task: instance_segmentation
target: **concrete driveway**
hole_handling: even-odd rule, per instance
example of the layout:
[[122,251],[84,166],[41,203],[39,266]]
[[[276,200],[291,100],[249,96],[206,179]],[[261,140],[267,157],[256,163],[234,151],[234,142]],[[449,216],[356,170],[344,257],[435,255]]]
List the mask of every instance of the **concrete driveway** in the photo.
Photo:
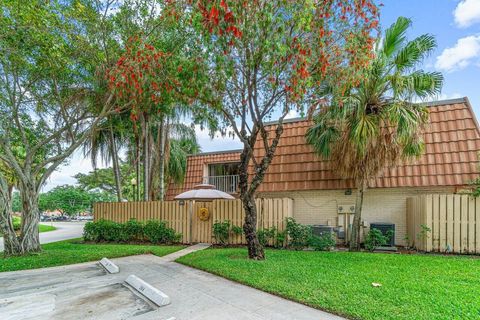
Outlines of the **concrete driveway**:
[[[233,282],[217,276],[172,262],[177,257],[192,250],[188,249],[162,258],[151,255],[143,255],[112,259],[120,267],[120,274],[106,274],[97,263],[88,263],[69,266],[5,273],[0,273],[0,312],[2,320],[51,319],[126,319],[145,320],[162,319],[191,320],[205,319],[212,320],[246,320],[273,319],[277,320],[296,319],[326,319],[330,320],[342,318]],[[171,298],[171,305],[158,308],[137,294],[122,282],[133,273],[165,293]]]
[[[44,244],[59,241],[82,237],[83,232],[83,228],[86,222],[43,222],[40,224],[51,225],[57,228],[57,230],[46,232],[40,233],[40,243]],[[0,252],[4,250],[3,237],[0,237]]]

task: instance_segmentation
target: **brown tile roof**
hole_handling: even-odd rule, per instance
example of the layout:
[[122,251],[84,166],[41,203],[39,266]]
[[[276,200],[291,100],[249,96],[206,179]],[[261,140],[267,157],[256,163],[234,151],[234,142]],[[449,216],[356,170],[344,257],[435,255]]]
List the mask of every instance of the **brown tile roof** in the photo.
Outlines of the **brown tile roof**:
[[[467,98],[434,102],[429,104],[430,122],[425,132],[426,152],[418,160],[400,165],[394,168],[385,170],[382,175],[370,183],[372,188],[394,187],[463,186],[478,176],[478,159],[477,155],[480,150],[480,131],[475,116]],[[269,167],[259,191],[267,192],[297,190],[338,189],[352,188],[354,184],[351,180],[339,178],[330,168],[329,161],[323,160],[315,154],[312,149],[305,141],[305,133],[312,122],[302,119],[292,119],[285,122],[283,134],[273,160]],[[241,151],[217,153],[192,156],[188,158],[187,177],[185,183],[185,190],[200,182],[203,175],[203,164],[217,162],[238,160]],[[255,155],[260,156],[263,150],[259,143],[255,149]],[[178,194],[179,189],[169,190],[169,194]]]

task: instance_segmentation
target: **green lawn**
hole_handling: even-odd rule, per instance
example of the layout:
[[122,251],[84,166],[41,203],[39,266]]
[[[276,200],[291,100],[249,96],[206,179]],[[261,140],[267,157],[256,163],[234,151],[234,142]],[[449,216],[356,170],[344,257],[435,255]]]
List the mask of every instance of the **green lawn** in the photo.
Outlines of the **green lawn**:
[[[47,232],[56,230],[56,227],[49,225],[39,224],[39,232],[41,233],[43,232]],[[0,233],[0,237],[2,237],[3,236],[1,232]]]
[[[246,250],[237,248],[229,249],[210,249],[198,252],[182,257],[177,261],[251,286],[266,291],[353,319],[480,319],[480,259],[472,257],[421,255],[408,255],[338,252],[319,252],[266,250],[267,261],[250,261],[246,259]],[[371,282],[381,283],[382,287],[373,287]]]
[[43,250],[41,253],[20,257],[12,257],[6,258],[0,257],[0,272],[39,268],[57,266],[99,260],[104,257],[112,258],[140,254],[150,253],[161,256],[174,252],[183,248],[183,246],[170,246],[111,244],[85,244],[81,243],[81,239],[75,239],[42,245]]
[[54,226],[42,224],[39,224],[39,231],[40,233],[45,232],[53,231],[57,229]]

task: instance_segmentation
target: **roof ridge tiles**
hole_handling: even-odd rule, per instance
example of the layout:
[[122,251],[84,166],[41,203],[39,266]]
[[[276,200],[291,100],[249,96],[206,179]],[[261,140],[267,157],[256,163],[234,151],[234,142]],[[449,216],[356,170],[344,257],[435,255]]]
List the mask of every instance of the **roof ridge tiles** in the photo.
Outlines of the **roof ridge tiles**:
[[[465,97],[461,97],[463,98],[458,98],[439,100],[423,102],[419,102],[418,104],[423,104],[424,106],[431,107],[447,105],[461,104],[469,102],[467,101],[469,100]],[[296,117],[294,118],[284,119],[282,124],[288,124],[296,122],[309,121],[311,120],[305,117]],[[264,122],[264,125],[267,126],[273,125],[278,123],[280,121],[276,120],[275,120],[273,121]]]

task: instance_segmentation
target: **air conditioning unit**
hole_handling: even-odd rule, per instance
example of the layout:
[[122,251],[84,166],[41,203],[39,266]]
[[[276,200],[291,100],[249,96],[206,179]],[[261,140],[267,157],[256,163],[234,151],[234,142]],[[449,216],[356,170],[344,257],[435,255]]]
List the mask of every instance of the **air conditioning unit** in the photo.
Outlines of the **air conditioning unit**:
[[336,228],[337,227],[325,225],[312,225],[312,231],[313,235],[320,236],[324,235],[322,234],[334,233]]
[[395,224],[387,223],[371,223],[370,225],[370,229],[374,229],[373,228],[380,230],[385,237],[389,231],[390,230],[392,235],[386,245],[389,246],[395,246]]
[[353,204],[339,204],[337,207],[337,213],[340,214],[344,214],[346,213],[351,214],[355,213],[355,205]]

